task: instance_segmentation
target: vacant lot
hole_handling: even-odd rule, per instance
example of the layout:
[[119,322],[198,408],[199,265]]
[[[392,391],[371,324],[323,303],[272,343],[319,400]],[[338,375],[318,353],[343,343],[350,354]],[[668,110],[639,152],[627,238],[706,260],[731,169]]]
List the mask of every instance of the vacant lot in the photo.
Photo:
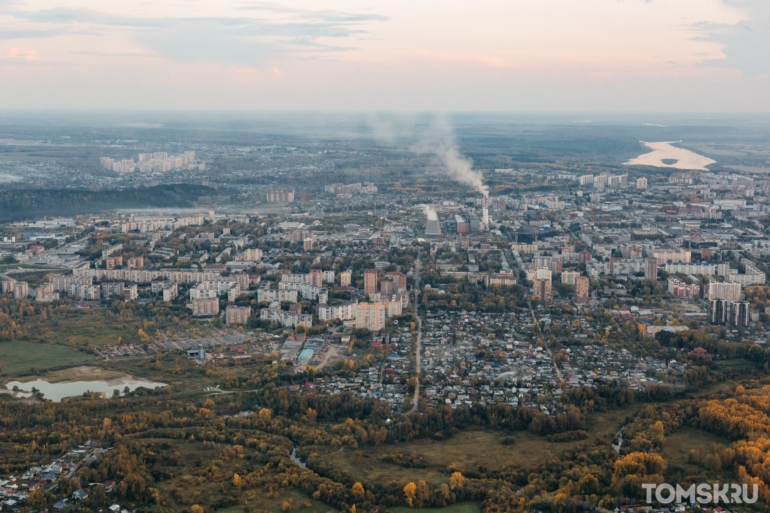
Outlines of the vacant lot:
[[11,375],[35,369],[42,370],[82,364],[93,360],[95,356],[60,345],[52,344],[44,344],[26,341],[12,341],[8,342],[0,342],[0,372],[7,375]]

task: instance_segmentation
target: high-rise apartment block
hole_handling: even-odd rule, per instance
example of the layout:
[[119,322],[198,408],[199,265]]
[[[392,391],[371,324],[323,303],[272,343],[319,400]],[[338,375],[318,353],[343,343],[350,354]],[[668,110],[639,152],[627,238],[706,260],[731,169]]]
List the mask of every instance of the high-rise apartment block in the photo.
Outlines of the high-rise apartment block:
[[739,283],[731,282],[710,282],[708,286],[708,299],[723,299],[729,301],[739,301],[741,296],[742,287]]
[[367,295],[376,294],[378,290],[378,270],[364,270],[364,294]]
[[291,203],[294,201],[295,195],[294,189],[288,188],[269,188],[267,195],[267,202],[272,203]]
[[582,276],[578,276],[575,280],[575,294],[576,302],[580,303],[588,301],[589,297],[590,287],[590,281],[588,277]]
[[535,297],[543,303],[547,303],[551,301],[552,295],[552,283],[550,279],[538,279],[536,278],[533,282],[533,289]]
[[356,327],[369,329],[371,331],[379,331],[385,327],[386,319],[386,308],[384,304],[380,303],[360,303],[355,306]]
[[658,268],[657,264],[658,260],[655,258],[649,258],[644,261],[644,275],[645,279],[654,281],[657,280],[658,272]]

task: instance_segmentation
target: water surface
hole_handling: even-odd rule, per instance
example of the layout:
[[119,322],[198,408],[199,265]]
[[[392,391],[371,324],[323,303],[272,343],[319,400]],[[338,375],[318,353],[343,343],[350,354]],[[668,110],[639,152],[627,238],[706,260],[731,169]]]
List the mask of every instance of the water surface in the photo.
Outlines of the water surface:
[[673,146],[674,143],[682,141],[664,142],[641,142],[652,150],[626,162],[625,165],[639,165],[659,167],[689,170],[699,170],[708,171],[707,166],[716,162],[709,158],[686,149]]
[[165,383],[147,381],[127,376],[119,379],[106,381],[69,381],[53,383],[40,379],[25,382],[13,381],[6,384],[6,388],[11,390],[16,386],[19,390],[29,393],[34,388],[43,394],[44,398],[55,402],[59,402],[66,397],[80,396],[87,392],[103,393],[108,397],[112,397],[114,390],[118,390],[122,395],[123,391],[127,386],[132,391],[140,387],[152,389],[165,386]]

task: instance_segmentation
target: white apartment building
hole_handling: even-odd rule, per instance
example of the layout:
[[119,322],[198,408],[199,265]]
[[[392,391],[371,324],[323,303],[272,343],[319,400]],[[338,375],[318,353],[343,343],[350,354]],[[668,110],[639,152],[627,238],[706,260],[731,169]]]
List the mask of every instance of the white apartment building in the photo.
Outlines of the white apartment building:
[[716,275],[720,275],[718,271],[721,267],[724,271],[725,267],[729,267],[728,264],[720,264],[720,266],[711,264],[695,263],[667,263],[665,267],[665,271],[670,274],[676,273],[711,276]]
[[281,310],[280,308],[264,308],[260,310],[260,319],[278,323],[282,326],[287,327],[295,327],[299,326],[312,327],[312,315],[306,314],[299,314],[288,311]]
[[324,287],[318,287],[304,283],[288,282],[282,281],[278,284],[280,290],[298,291],[303,299],[314,300],[318,300],[319,304],[324,304],[328,302],[328,289]]
[[660,263],[668,262],[683,263],[691,263],[691,251],[683,249],[677,251],[673,250],[658,249],[653,251],[652,257],[656,259]]
[[241,292],[240,284],[235,281],[216,280],[203,282],[190,289],[189,293],[192,300],[210,298],[226,295],[229,302],[235,301]]
[[343,305],[327,306],[319,306],[317,311],[318,317],[320,321],[347,320],[351,320],[355,318],[355,307],[358,303],[348,303]]
[[275,301],[297,303],[298,299],[298,291],[294,290],[268,289],[258,289],[257,294],[258,302],[273,302]]
[[741,296],[742,287],[740,283],[732,282],[710,282],[708,290],[708,299],[723,299],[729,301],[739,301]]

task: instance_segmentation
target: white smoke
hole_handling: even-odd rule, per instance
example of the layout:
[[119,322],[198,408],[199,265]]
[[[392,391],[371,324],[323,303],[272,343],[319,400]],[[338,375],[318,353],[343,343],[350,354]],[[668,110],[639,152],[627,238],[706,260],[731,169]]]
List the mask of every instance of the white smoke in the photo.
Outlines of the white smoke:
[[438,216],[435,210],[429,205],[423,205],[423,209],[426,216],[429,221],[432,220],[438,220]]
[[471,159],[461,154],[455,138],[454,131],[448,121],[442,118],[438,118],[428,126],[419,143],[413,147],[414,151],[421,153],[435,154],[439,160],[442,168],[450,178],[460,183],[470,186],[484,196],[488,198],[489,190],[483,181],[483,174],[479,171],[473,169],[473,163]]

